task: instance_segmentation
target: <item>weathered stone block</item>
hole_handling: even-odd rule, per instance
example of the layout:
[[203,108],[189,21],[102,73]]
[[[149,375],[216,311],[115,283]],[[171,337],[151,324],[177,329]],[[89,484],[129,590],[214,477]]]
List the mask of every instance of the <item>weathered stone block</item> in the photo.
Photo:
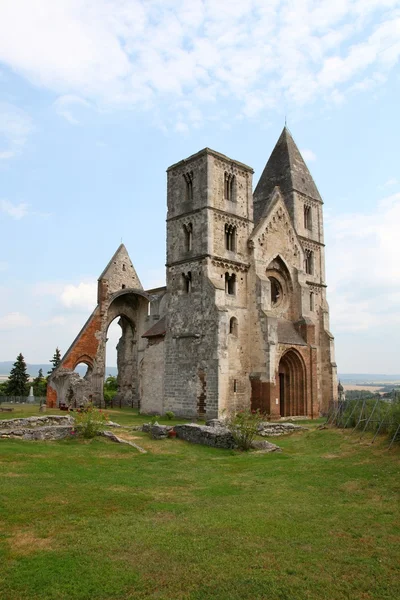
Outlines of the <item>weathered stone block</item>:
[[178,438],[194,443],[201,444],[213,447],[231,449],[236,447],[236,443],[232,435],[228,429],[221,427],[217,427],[203,426],[195,424],[186,424],[182,425],[176,425],[174,428]]

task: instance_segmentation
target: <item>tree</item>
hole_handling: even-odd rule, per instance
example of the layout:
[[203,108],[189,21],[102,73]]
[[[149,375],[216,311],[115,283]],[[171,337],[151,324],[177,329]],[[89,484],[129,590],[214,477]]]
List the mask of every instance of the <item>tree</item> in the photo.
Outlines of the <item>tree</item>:
[[20,353],[10,372],[10,375],[7,382],[7,394],[10,396],[24,396],[28,394],[28,389],[29,375],[26,371],[27,367],[22,353]]
[[109,375],[106,380],[104,384],[103,395],[106,406],[110,405],[117,394],[118,388],[117,377]]
[[49,375],[60,365],[61,361],[61,353],[58,347],[57,346],[54,354],[53,357],[50,362],[53,364],[53,368],[48,372]]
[[34,395],[40,397],[46,396],[47,386],[47,382],[44,376],[43,377],[43,373],[42,369],[39,369],[38,376],[32,381]]

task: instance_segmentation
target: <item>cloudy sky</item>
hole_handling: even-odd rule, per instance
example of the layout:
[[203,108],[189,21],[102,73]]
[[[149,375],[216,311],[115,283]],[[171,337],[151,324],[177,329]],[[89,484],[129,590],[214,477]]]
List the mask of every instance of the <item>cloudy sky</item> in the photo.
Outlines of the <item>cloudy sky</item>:
[[[255,184],[287,118],[288,125],[309,166],[325,202],[328,299],[331,307],[331,329],[335,336],[339,372],[400,373],[400,70],[400,0],[131,0],[0,0],[0,360],[13,360],[21,350],[29,362],[49,361],[56,345],[65,351],[95,305],[95,280],[123,238],[145,288],[164,283],[166,188],[165,168],[207,145],[255,168]],[[108,364],[113,364],[114,354],[110,350]]]

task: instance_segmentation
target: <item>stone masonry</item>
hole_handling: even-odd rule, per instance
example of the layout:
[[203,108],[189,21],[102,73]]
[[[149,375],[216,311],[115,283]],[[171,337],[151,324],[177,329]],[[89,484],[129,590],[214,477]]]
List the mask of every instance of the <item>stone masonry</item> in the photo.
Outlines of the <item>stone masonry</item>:
[[[207,148],[170,167],[167,172],[167,256],[166,287],[144,291],[125,247],[121,245],[100,277],[98,285],[98,305],[51,377],[48,389],[48,405],[83,403],[89,400],[101,405],[105,366],[105,346],[109,324],[118,316],[122,334],[118,347],[118,400],[121,405],[138,406],[142,412],[160,414],[171,411],[180,416],[212,418],[245,408],[258,409],[275,418],[293,416],[316,416],[336,400],[337,388],[333,338],[329,330],[329,311],[326,295],[322,200],[310,173],[289,131],[285,126],[253,193],[252,168]],[[89,367],[85,378],[80,378],[73,370],[81,361]]]

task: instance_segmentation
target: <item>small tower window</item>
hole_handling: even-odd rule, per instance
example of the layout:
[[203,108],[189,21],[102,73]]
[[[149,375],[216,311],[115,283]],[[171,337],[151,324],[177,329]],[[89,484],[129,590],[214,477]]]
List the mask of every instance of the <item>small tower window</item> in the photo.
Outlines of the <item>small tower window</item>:
[[236,227],[232,225],[226,224],[225,227],[225,246],[227,250],[231,251],[235,251],[236,249]]
[[193,199],[193,171],[184,174],[183,176],[185,180],[186,186],[186,201],[192,201]]
[[124,263],[122,266],[122,270],[125,271],[126,271],[126,267]]
[[186,274],[183,273],[182,275],[184,282],[184,290],[186,293],[190,293],[192,289],[192,275],[190,271]]
[[122,289],[126,289],[126,285],[124,284],[122,284]]
[[235,176],[231,173],[225,172],[224,175],[224,195],[225,199],[231,201],[235,201]]
[[191,251],[192,249],[192,242],[193,230],[192,223],[189,223],[185,225],[184,224],[185,241],[185,247],[186,251]]
[[229,325],[229,333],[235,337],[239,336],[238,335],[238,322],[236,318],[234,317],[233,316],[230,320]]
[[311,291],[309,296],[310,306],[310,311],[314,311],[314,293],[312,292]]
[[312,250],[307,249],[305,252],[305,273],[313,275],[314,273],[314,254]]
[[311,232],[312,228],[312,211],[311,206],[307,205],[304,205],[304,228],[310,230]]
[[237,381],[238,380],[234,379],[233,384],[233,392],[236,393],[237,391]]
[[226,294],[231,295],[235,295],[236,289],[236,275],[234,274],[225,273],[225,290]]

